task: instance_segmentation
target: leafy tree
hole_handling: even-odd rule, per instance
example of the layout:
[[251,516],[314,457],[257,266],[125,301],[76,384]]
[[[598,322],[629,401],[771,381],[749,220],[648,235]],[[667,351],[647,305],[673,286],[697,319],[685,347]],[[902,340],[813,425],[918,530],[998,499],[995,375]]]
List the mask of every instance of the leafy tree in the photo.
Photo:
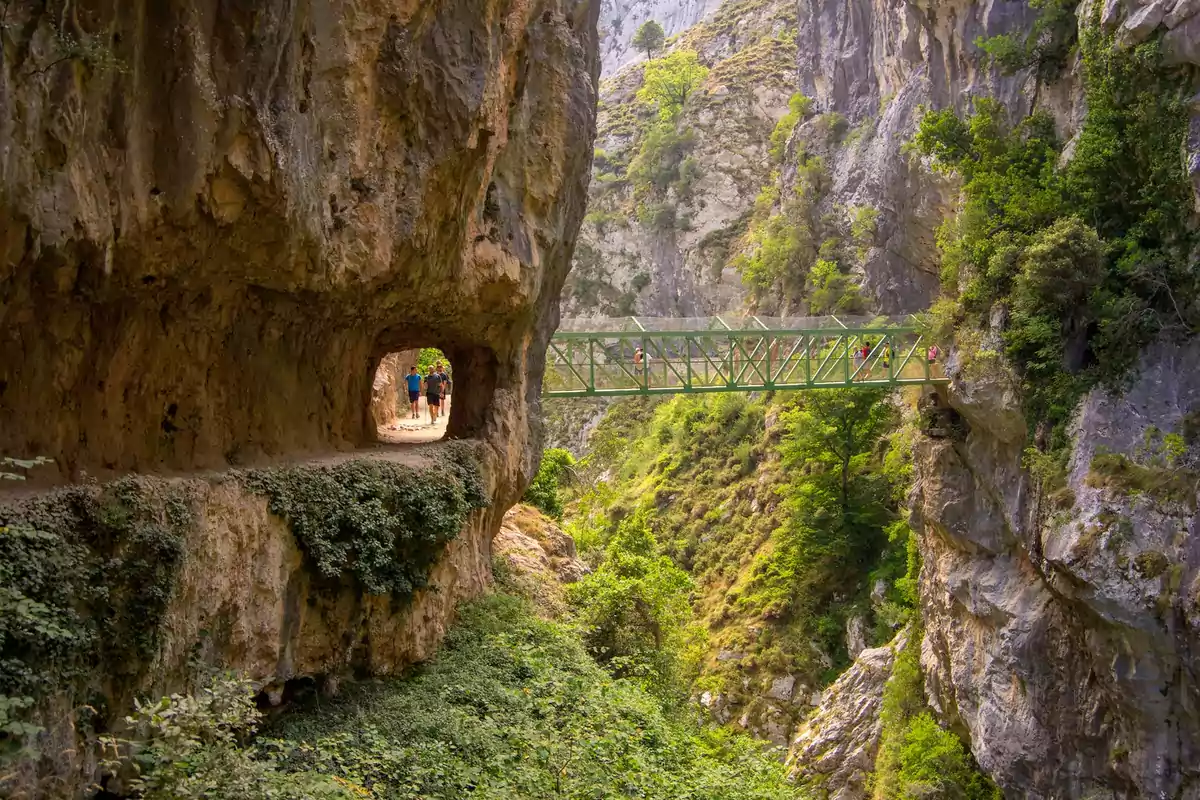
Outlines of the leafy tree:
[[648,511],[641,509],[623,521],[607,546],[604,560],[598,569],[569,587],[568,596],[584,629],[584,641],[594,658],[616,676],[636,678],[652,691],[664,697],[686,686],[683,658],[691,615],[689,596],[692,585],[690,577],[667,557],[658,555],[658,545],[648,523]]
[[1074,374],[1082,368],[1089,328],[1096,316],[1092,295],[1104,280],[1104,256],[1102,244],[1096,232],[1076,216],[1061,219],[1033,236],[1018,258],[1019,268],[1012,290],[1013,322],[1007,337],[1011,351],[1020,354],[1031,375],[1047,378],[1060,368]]
[[1078,23],[1074,12],[1079,0],[1030,0],[1030,6],[1041,11],[1027,35],[1003,34],[991,37],[978,37],[974,43],[985,52],[1004,74],[1012,74],[1021,69],[1035,66],[1041,79],[1052,79],[1062,70],[1077,42]]
[[449,375],[451,373],[450,362],[443,352],[437,348],[421,348],[417,362],[418,371],[423,375],[427,374],[429,368],[433,366],[440,361]]
[[661,50],[665,41],[665,32],[661,25],[655,20],[648,20],[637,29],[631,43],[634,47],[642,51],[648,59],[653,58],[654,52]]
[[777,123],[770,137],[770,153],[772,160],[778,163],[783,160],[785,147],[789,138],[799,122],[807,116],[811,109],[813,100],[800,93],[795,93],[789,99],[788,106],[789,110]]
[[[867,591],[868,577],[890,550],[889,527],[898,518],[890,487],[877,465],[878,446],[896,423],[896,412],[883,389],[813,391],[802,403],[780,417],[786,433],[780,447],[783,464],[795,477],[786,490],[791,519],[776,535],[775,547],[759,558],[752,573],[751,588],[744,601],[761,608],[763,616],[791,620],[817,641],[822,651],[835,656],[834,669],[825,672],[830,680],[848,661],[842,634],[851,599]],[[902,552],[907,543],[898,537],[895,545]]]
[[647,62],[643,74],[643,85],[636,95],[639,101],[656,106],[663,121],[676,119],[693,90],[707,77],[709,70],[699,62],[698,54],[693,50],[682,49],[673,51],[662,58]]
[[523,497],[523,501],[538,508],[551,517],[562,518],[563,507],[560,495],[560,486],[576,462],[570,452],[560,448],[552,448],[544,451],[538,471]]

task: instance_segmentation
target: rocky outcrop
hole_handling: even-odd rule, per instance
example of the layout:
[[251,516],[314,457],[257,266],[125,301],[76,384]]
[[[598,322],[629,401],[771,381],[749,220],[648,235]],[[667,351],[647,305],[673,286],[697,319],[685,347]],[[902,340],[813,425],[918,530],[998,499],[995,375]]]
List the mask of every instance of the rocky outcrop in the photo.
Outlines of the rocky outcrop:
[[874,770],[882,733],[880,714],[884,687],[891,676],[895,660],[908,644],[907,633],[902,633],[890,645],[861,651],[854,663],[823,693],[820,706],[797,730],[789,751],[788,763],[794,779],[820,792],[820,796],[834,800],[860,800],[868,796],[868,782]]
[[0,216],[0,452],[56,457],[67,474],[202,467],[357,445],[370,439],[373,369],[385,354],[425,344],[441,346],[474,390],[456,403],[449,433],[486,439],[494,445],[503,503],[514,500],[538,450],[534,429],[545,343],[557,320],[557,303],[584,205],[596,95],[596,3],[581,0],[399,2],[259,0],[236,8],[182,0],[144,4],[138,13],[110,0],[56,12],[45,4],[17,1],[5,5],[3,61],[0,70]]
[[589,569],[577,556],[574,540],[551,520],[536,509],[525,505],[516,505],[506,514],[500,529],[492,543],[494,554],[505,564],[508,587],[531,599],[540,612],[550,617],[559,617],[567,613],[564,585],[578,581]]
[[603,74],[607,76],[615,73],[622,67],[635,63],[645,56],[631,46],[631,42],[639,27],[649,20],[657,21],[663,28],[666,36],[670,38],[687,30],[717,9],[724,0],[602,0],[599,21],[600,50]]
[[1195,769],[1200,741],[1196,668],[1200,645],[1200,550],[1194,420],[1200,409],[1200,383],[1192,366],[1200,359],[1200,343],[1185,345],[1162,343],[1145,352],[1132,385],[1122,395],[1095,389],[1078,409],[1066,487],[1047,497],[1021,467],[1026,434],[1015,398],[1004,379],[952,386],[945,399],[970,425],[965,437],[922,438],[917,445],[913,516],[922,551],[921,597],[926,636],[922,660],[929,699],[944,719],[968,737],[978,763],[1011,796],[1035,798],[1105,796],[1200,797]]

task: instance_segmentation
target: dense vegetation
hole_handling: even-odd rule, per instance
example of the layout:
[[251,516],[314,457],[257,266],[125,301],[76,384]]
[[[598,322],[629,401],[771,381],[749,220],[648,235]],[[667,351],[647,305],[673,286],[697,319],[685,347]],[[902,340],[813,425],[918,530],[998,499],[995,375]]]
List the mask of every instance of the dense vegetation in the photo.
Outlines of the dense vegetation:
[[949,110],[927,114],[914,143],[941,168],[959,173],[964,183],[965,207],[942,232],[943,282],[948,299],[934,310],[940,325],[958,324],[965,351],[980,349],[969,331],[985,327],[997,306],[1008,310],[1002,336],[1004,348],[1023,380],[1028,419],[1043,422],[1038,444],[1053,450],[1065,444],[1065,422],[1081,394],[1097,382],[1114,382],[1126,373],[1140,349],[1159,333],[1193,331],[1200,320],[1200,270],[1191,255],[1200,240],[1190,219],[1193,196],[1178,152],[1188,124],[1188,100],[1196,77],[1180,67],[1166,66],[1158,40],[1123,49],[1095,23],[1083,29],[1080,41],[1088,114],[1067,159],[1051,118],[1040,112],[1011,126],[1006,110],[993,100],[977,99],[970,115],[962,119]]
[[31,722],[51,697],[66,702],[68,708],[87,701],[91,707],[79,710],[78,724],[85,729],[108,712],[100,694],[106,681],[115,677],[128,684],[135,682],[149,664],[158,644],[159,625],[174,586],[183,554],[184,535],[194,515],[189,485],[133,476],[101,487],[94,485],[72,486],[0,510],[0,791],[9,776],[10,760],[39,755],[28,749],[40,728]]
[[236,681],[222,680],[197,696],[166,700],[135,716],[134,741],[112,742],[110,770],[139,768],[136,786],[146,788],[146,798],[378,798],[382,800],[458,800],[469,795],[488,799],[634,797],[667,800],[780,800],[797,797],[777,760],[750,739],[699,725],[690,715],[646,692],[636,681],[612,678],[591,660],[572,627],[537,619],[523,600],[501,593],[466,606],[437,659],[402,680],[378,680],[351,686],[339,697],[287,714],[253,743],[247,739],[256,720],[249,689]]
[[897,655],[891,676],[884,690],[881,713],[882,735],[873,781],[872,800],[918,800],[922,798],[956,798],[960,800],[998,800],[1001,796],[996,786],[981,773],[961,741],[953,734],[940,727],[929,712],[924,693],[924,680],[920,665],[920,624],[913,624],[906,647]]
[[464,443],[450,443],[440,461],[420,470],[384,460],[355,460],[332,466],[302,466],[246,472],[239,477],[247,488],[268,497],[270,511],[286,520],[321,578],[336,584],[344,576],[352,578],[367,593],[406,599],[426,584],[428,573],[448,541],[458,535],[470,511],[484,507],[488,502],[477,462]]
[[[913,602],[909,533],[897,505],[908,480],[907,429],[887,395],[876,391],[839,391],[755,400],[739,395],[680,397],[662,403],[632,401],[614,406],[590,438],[591,452],[578,464],[578,482],[565,518],[584,555],[597,564],[606,564],[614,547],[624,551],[629,530],[648,529],[640,547],[657,540],[658,551],[692,576],[698,631],[679,631],[686,655],[678,662],[676,675],[700,669],[694,686],[753,702],[763,680],[794,673],[814,688],[830,680],[849,662],[845,629],[850,618],[860,619],[869,645],[885,642],[906,619]],[[879,580],[889,588],[881,595],[871,593]],[[737,659],[717,659],[719,652],[738,653]]]

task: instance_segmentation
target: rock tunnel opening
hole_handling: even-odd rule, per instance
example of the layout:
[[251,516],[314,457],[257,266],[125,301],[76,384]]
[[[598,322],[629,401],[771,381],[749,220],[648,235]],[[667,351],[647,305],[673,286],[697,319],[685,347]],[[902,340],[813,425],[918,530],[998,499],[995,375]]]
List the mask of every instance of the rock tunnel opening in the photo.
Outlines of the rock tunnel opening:
[[[496,387],[496,359],[490,348],[426,342],[406,343],[398,347],[385,338],[372,359],[367,425],[379,442],[401,444],[482,436],[487,411],[491,404]],[[436,399],[436,423],[429,411]],[[445,386],[441,386],[441,376],[445,376]]]

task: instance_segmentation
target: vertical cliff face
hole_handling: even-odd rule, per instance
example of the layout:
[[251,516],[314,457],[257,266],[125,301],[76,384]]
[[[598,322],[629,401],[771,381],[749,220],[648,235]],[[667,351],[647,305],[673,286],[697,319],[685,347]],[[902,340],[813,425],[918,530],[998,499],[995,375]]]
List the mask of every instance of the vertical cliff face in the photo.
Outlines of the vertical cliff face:
[[[564,315],[620,315],[695,316],[740,309],[745,294],[740,275],[728,265],[760,190],[775,166],[768,155],[769,138],[779,118],[787,112],[789,96],[796,90],[795,0],[728,1],[707,4],[716,10],[674,39],[672,48],[694,50],[710,71],[706,79],[693,90],[674,125],[679,141],[658,150],[647,146],[647,137],[657,122],[657,110],[635,97],[643,82],[641,63],[619,70],[603,83],[598,118],[597,152],[585,221],[563,299]],[[633,173],[654,173],[654,188]]]
[[473,388],[457,405],[451,433],[489,438],[504,462],[506,496],[513,496],[527,466],[545,343],[557,320],[557,300],[583,210],[595,100],[595,3],[554,0],[535,2],[261,2],[231,6],[216,2],[5,4],[0,94],[0,290],[1,294],[0,451],[54,456],[70,472],[220,465],[255,457],[354,445],[369,437],[373,368],[386,353],[424,345],[441,345]]
[[660,24],[668,38],[684,32],[713,12],[722,4],[722,0],[602,0],[599,21],[600,48],[603,74],[608,76],[645,56],[633,48],[631,42],[638,28],[647,21],[654,20]]
[[1196,661],[1200,646],[1197,484],[1194,418],[1200,407],[1200,387],[1189,367],[1200,355],[1196,342],[1186,345],[1160,344],[1144,354],[1134,383],[1122,395],[1094,390],[1078,409],[1066,487],[1051,496],[1042,495],[1021,465],[1025,423],[1002,375],[993,381],[954,384],[946,400],[966,420],[970,431],[963,440],[924,438],[917,447],[919,480],[913,496],[924,561],[921,592],[927,632],[922,659],[929,695],[938,710],[969,735],[977,759],[1002,787],[1029,797],[1082,797],[1099,790],[1126,796],[1195,797],[1194,767],[1198,745]]
[[[165,480],[134,477],[0,503],[5,595],[29,598],[73,635],[58,650],[20,639],[27,631],[9,619],[0,645],[7,665],[0,695],[30,697],[44,757],[0,778],[0,794],[87,784],[96,777],[93,750],[69,709],[91,702],[104,725],[119,721],[133,696],[180,690],[199,661],[263,682],[276,703],[288,681],[357,672],[390,673],[432,653],[459,600],[479,594],[490,582],[490,543],[505,509],[520,495],[540,446],[539,404],[546,341],[558,322],[558,299],[584,209],[596,104],[598,3],[587,0],[301,0],[34,3],[14,0],[0,11],[0,454],[52,457],[64,477],[217,468],[321,454],[311,465]],[[387,354],[436,345],[449,354],[458,380],[449,435],[474,440],[354,461],[328,454],[372,441],[379,398],[394,391]],[[40,579],[47,568],[60,576],[56,586]]]

